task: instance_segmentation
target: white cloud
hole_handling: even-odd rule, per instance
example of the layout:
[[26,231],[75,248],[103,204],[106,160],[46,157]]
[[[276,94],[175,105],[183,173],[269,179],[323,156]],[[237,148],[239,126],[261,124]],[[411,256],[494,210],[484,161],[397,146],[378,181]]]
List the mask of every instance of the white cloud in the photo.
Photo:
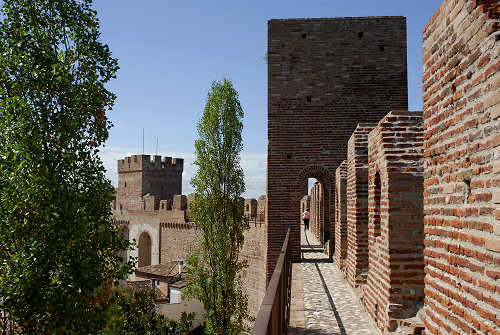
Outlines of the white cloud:
[[[267,155],[263,153],[241,153],[241,165],[244,171],[245,179],[246,191],[243,196],[246,198],[258,198],[261,194],[265,194],[266,172]],[[131,148],[119,147],[105,147],[100,151],[100,156],[107,171],[106,175],[112,182],[115,187],[118,183],[117,160],[136,154],[136,150]],[[194,153],[188,152],[160,152],[160,156],[166,156],[180,158],[184,158],[183,187],[183,194],[193,193],[193,189],[190,183],[191,178],[195,175],[196,169],[193,163],[195,157]]]

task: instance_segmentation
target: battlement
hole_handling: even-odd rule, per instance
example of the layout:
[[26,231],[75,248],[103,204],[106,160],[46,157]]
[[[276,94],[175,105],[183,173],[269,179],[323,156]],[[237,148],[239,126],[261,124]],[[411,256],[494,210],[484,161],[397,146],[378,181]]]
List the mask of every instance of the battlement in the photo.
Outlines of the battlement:
[[164,157],[157,155],[152,156],[148,155],[131,155],[133,156],[123,158],[125,159],[118,160],[118,173],[129,172],[149,171],[158,170],[169,170],[179,172],[183,172],[183,166],[184,160],[181,158]]

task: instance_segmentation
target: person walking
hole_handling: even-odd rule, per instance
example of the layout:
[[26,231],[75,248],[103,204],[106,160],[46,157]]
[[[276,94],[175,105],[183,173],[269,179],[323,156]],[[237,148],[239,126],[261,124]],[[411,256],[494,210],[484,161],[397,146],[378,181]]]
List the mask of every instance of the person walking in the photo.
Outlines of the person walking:
[[310,215],[309,211],[305,210],[303,214],[303,216],[304,226],[305,230],[309,230],[309,225]]

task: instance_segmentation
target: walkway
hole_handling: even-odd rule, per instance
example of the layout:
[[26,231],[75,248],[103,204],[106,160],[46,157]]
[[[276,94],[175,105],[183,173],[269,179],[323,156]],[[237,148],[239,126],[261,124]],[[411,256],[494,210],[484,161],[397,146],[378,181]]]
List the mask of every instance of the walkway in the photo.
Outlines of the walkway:
[[289,334],[302,334],[321,335],[325,334],[342,335],[378,335],[368,321],[368,317],[355,298],[354,293],[335,264],[333,264],[323,252],[320,244],[310,232],[305,232],[301,227],[302,262],[293,264],[292,273],[292,292]]

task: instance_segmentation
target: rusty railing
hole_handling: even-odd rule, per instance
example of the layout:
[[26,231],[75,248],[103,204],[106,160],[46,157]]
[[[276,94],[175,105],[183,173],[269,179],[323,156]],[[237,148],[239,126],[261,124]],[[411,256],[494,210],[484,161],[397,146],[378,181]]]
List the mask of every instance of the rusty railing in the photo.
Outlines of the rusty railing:
[[291,272],[292,267],[290,253],[289,241],[290,229],[288,229],[283,245],[272,276],[266,291],[266,293],[256,319],[252,334],[257,335],[266,335],[287,334],[289,321],[290,309]]

